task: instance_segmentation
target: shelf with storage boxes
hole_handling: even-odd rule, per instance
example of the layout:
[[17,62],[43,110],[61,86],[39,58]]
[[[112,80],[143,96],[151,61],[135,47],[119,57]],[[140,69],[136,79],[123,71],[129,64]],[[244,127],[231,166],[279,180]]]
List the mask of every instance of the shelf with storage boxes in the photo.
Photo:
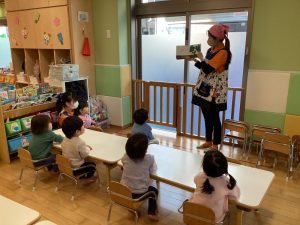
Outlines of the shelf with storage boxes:
[[[75,1],[59,0],[32,0],[25,3],[24,5],[23,0],[6,0],[7,18],[10,42],[12,53],[13,66],[17,77],[17,86],[22,87],[37,82],[47,82],[48,78],[49,65],[56,64],[79,64],[81,71],[79,73],[89,77],[91,94],[96,94],[95,87],[94,55],[88,56],[84,56],[81,52],[84,39],[89,37],[90,43],[90,50],[94,53],[92,14],[92,0],[79,0]],[[78,21],[78,11],[86,11],[89,15],[89,21]],[[39,68],[39,74],[35,77],[31,76],[34,71],[38,71]],[[38,64],[36,59],[38,55]]]
[[33,114],[37,114],[41,112],[47,112],[51,110],[55,110],[56,102],[50,102],[48,103],[40,104],[28,107],[10,110],[6,110],[5,106],[0,106],[0,130],[1,134],[0,138],[1,142],[0,149],[0,155],[1,161],[8,163],[10,162],[11,158],[16,152],[18,148],[22,147],[27,146],[31,139],[30,128],[30,122]]

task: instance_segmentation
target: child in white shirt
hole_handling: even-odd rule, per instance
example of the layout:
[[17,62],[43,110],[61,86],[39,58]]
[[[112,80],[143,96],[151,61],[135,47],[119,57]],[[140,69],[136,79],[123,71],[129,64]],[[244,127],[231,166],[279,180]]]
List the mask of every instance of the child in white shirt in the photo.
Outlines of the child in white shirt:
[[[157,169],[157,166],[153,155],[147,154],[148,143],[148,139],[146,135],[141,133],[136,133],[131,136],[127,141],[126,146],[126,154],[122,157],[123,171],[121,183],[127,186],[132,192],[132,198],[138,198],[146,193],[151,191],[155,192],[156,196],[158,195],[158,190],[153,186],[153,182],[150,176],[151,173],[155,173]],[[148,208],[148,215],[151,220],[158,221],[157,210],[157,204],[155,199],[149,197]]]
[[64,119],[62,126],[62,130],[66,137],[61,144],[62,148],[62,155],[70,160],[73,168],[80,168],[73,172],[75,176],[79,176],[82,174],[86,174],[79,178],[88,178],[92,181],[96,180],[96,177],[94,177],[94,173],[96,169],[96,164],[92,162],[88,162],[85,160],[91,150],[92,150],[90,146],[86,145],[86,144],[79,136],[83,134],[84,130],[83,121],[79,118],[75,116],[71,116]]

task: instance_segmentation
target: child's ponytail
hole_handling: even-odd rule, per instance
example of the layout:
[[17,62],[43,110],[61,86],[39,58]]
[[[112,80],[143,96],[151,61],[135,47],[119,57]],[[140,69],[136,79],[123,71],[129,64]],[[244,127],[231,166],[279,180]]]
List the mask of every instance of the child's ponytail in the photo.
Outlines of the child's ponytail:
[[210,183],[208,178],[206,178],[205,182],[203,184],[202,189],[202,193],[209,194],[211,194],[214,190],[214,188]]
[[225,35],[225,48],[228,54],[226,64],[225,66],[227,70],[229,66],[229,65],[231,62],[232,54],[230,50],[230,40],[229,40],[227,35]]
[[234,177],[233,177],[229,174],[228,173],[229,177],[229,181],[228,186],[227,184],[228,189],[232,190],[236,185],[236,181]]

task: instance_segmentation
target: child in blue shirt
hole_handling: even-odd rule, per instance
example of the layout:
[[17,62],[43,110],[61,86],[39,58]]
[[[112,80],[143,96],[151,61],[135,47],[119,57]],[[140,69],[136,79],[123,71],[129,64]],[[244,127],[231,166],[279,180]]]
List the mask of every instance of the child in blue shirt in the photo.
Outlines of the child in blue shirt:
[[141,108],[137,110],[136,110],[133,115],[134,124],[131,132],[132,134],[141,133],[146,135],[150,144],[159,144],[159,140],[155,139],[152,133],[152,129],[146,122],[148,119],[148,112],[146,109],[142,108]]

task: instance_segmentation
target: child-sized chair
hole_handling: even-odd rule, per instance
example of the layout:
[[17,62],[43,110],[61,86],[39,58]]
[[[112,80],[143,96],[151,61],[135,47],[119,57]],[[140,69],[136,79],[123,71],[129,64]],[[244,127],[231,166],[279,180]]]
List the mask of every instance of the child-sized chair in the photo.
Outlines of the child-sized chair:
[[258,159],[257,162],[257,166],[261,165],[261,162],[264,157],[265,152],[267,151],[275,153],[275,157],[273,163],[273,167],[275,167],[277,163],[277,155],[279,154],[287,156],[287,178],[288,180],[291,176],[291,172],[293,171],[294,149],[293,144],[291,138],[287,135],[270,132],[266,132],[261,142],[261,146]]
[[206,225],[229,224],[229,213],[227,214],[221,222],[215,222],[215,215],[212,209],[209,208],[205,206],[187,201],[186,200],[178,210],[179,212],[183,214],[183,222],[188,225]]
[[232,142],[232,146],[234,146],[234,140],[236,140],[243,143],[243,151],[242,156],[244,156],[246,152],[246,149],[249,137],[248,132],[249,134],[249,126],[247,122],[241,121],[239,121],[227,119],[223,122],[222,127],[222,131],[223,129],[222,135],[223,135],[221,143],[221,149],[225,141],[224,140],[225,138],[229,138]]
[[[81,174],[79,175],[81,176],[75,176],[74,173],[76,170],[84,168],[85,167],[76,168],[72,168],[71,163],[67,158],[61,155],[57,154],[56,157],[56,162],[58,166],[60,173],[58,179],[57,185],[55,189],[56,193],[58,190],[58,189],[62,176],[65,176],[69,178],[75,182],[75,187],[72,194],[71,200],[74,200],[75,196],[75,194],[79,180],[80,177],[88,173],[88,172]],[[87,165],[89,166],[85,166],[86,168],[90,167],[94,167],[97,175],[98,184],[100,184],[99,174],[96,167],[92,165]]]
[[263,125],[257,124],[253,124],[251,132],[250,140],[247,155],[247,161],[249,156],[251,152],[251,150],[253,145],[256,145],[257,149],[260,144],[261,144],[261,140],[263,139],[265,132],[277,133],[281,133],[281,129],[280,128]]
[[138,214],[137,210],[144,202],[146,199],[151,198],[157,199],[156,193],[151,191],[146,193],[142,196],[136,199],[132,199],[132,193],[128,187],[118,182],[112,181],[109,184],[108,191],[110,195],[111,201],[108,215],[107,220],[107,225],[109,225],[110,218],[113,204],[119,205],[120,206],[129,210],[135,214],[135,224],[137,225],[138,223]]
[[34,170],[35,176],[35,178],[33,186],[32,191],[35,191],[38,177],[38,174],[39,170],[46,168],[48,166],[53,164],[54,163],[49,163],[39,166],[35,166],[35,163],[39,163],[47,159],[35,160],[33,160],[31,154],[28,150],[21,148],[19,149],[18,150],[18,156],[21,162],[22,166],[22,167],[19,178],[19,182],[21,185],[21,181],[23,174],[24,169],[27,168]]

